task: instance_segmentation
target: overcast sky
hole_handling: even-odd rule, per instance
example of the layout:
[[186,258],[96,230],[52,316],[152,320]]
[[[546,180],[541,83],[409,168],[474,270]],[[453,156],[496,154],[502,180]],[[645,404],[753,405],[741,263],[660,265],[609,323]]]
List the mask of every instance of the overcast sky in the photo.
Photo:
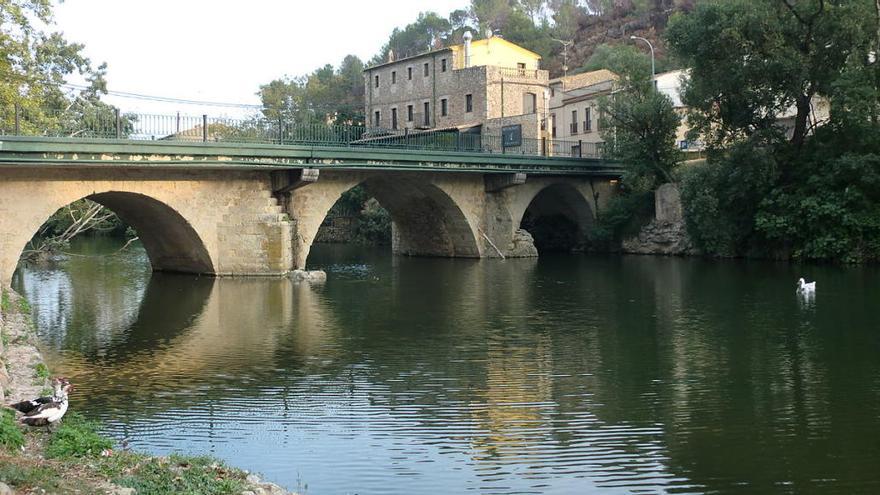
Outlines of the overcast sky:
[[[108,62],[109,90],[208,101],[259,104],[255,94],[259,85],[284,75],[301,75],[327,63],[337,65],[346,54],[354,54],[367,61],[381,48],[394,27],[401,27],[415,20],[419,12],[431,10],[445,16],[451,11],[469,4],[468,0],[381,0],[369,1],[347,0],[299,1],[267,0],[231,1],[219,0],[67,0],[56,7],[56,29],[62,31],[68,40],[85,44],[85,52],[95,64]],[[173,103],[162,103],[109,96],[107,100],[127,111],[170,113],[240,115],[239,109],[209,108]]]

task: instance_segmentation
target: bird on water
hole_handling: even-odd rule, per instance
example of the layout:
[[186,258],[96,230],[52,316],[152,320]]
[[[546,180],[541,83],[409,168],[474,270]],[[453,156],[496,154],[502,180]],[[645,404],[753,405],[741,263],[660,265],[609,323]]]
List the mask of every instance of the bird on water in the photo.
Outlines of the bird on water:
[[53,380],[53,395],[20,402],[10,405],[10,407],[19,411],[25,415],[20,418],[21,423],[31,426],[50,426],[58,422],[66,414],[68,407],[68,393],[72,390],[72,386],[66,378],[62,377],[58,377]]
[[815,281],[807,283],[804,278],[799,278],[796,291],[797,293],[810,294],[815,293],[816,289],[816,283]]

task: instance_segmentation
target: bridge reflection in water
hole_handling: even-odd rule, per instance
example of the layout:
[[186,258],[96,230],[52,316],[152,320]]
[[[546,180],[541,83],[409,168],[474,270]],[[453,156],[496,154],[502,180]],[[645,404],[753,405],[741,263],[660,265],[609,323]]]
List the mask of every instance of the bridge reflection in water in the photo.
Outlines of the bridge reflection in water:
[[[355,252],[318,246],[313,254],[315,265],[331,272],[327,285],[314,288],[280,279],[216,279],[150,275],[130,257],[102,261],[71,259],[62,271],[22,269],[16,286],[31,298],[53,370],[70,375],[80,388],[72,407],[103,419],[114,435],[131,437],[133,446],[161,453],[177,450],[212,453],[295,488],[299,479],[316,493],[461,493],[577,493],[593,490],[703,492],[717,490],[795,491],[813,489],[841,493],[880,482],[869,455],[872,439],[859,433],[875,428],[880,388],[874,382],[844,379],[854,373],[878,373],[876,337],[855,329],[845,338],[829,330],[843,314],[857,322],[869,321],[866,301],[880,295],[878,284],[860,280],[865,294],[825,298],[827,313],[805,313],[790,296],[792,278],[785,267],[714,265],[698,261],[574,257],[497,261],[399,258],[357,247]],[[851,400],[830,401],[839,393]]]

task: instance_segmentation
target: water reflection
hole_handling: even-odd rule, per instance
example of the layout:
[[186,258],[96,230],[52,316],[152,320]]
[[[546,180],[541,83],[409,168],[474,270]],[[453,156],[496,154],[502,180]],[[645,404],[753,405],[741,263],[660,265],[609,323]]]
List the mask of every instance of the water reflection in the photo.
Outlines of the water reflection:
[[646,258],[549,257],[539,260],[487,261],[401,258],[359,248],[316,248],[309,259],[330,272],[327,285],[315,288],[281,279],[204,279],[147,274],[135,255],[123,260],[70,259],[61,270],[23,269],[16,283],[34,303],[40,332],[54,368],[75,378],[81,395],[74,407],[107,421],[109,431],[153,452],[210,452],[295,488],[301,480],[315,493],[524,493],[757,491],[761,492],[866,491],[880,482],[871,432],[880,424],[880,339],[871,310],[880,290],[873,269],[815,268],[810,277],[823,279],[823,294],[806,309],[790,288],[796,278],[787,265]]

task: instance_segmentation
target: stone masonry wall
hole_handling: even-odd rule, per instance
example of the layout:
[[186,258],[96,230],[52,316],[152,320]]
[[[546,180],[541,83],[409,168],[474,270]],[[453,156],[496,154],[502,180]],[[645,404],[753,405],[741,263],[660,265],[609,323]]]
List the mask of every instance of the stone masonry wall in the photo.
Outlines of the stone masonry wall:
[[[207,268],[202,263],[188,271],[185,266],[171,266],[176,270],[223,275],[277,274],[288,271],[292,263],[290,222],[271,194],[268,174],[228,171],[108,170],[2,169],[0,173],[0,285],[8,286],[22,249],[43,223],[60,208],[74,201],[93,195],[110,200],[139,219],[138,228],[153,262],[157,261],[157,254],[179,251],[204,252],[209,259]],[[162,215],[136,215],[143,207],[161,208]]]

